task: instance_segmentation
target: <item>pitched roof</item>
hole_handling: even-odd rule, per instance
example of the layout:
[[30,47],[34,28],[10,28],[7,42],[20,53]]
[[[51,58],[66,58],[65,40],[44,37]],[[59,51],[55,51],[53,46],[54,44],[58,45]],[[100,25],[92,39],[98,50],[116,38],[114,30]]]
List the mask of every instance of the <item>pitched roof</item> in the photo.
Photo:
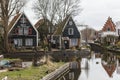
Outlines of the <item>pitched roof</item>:
[[116,27],[112,20],[112,18],[108,17],[108,18],[102,29],[102,31],[107,31],[108,28],[110,28],[110,31],[115,31],[116,30],[115,27]]
[[55,32],[54,31],[54,35],[60,35],[61,34],[63,29],[65,25],[68,21],[70,17],[69,15],[68,17],[67,17],[61,22],[56,25],[57,28]]
[[14,24],[21,14],[22,13],[19,13],[15,16],[14,17],[9,24],[8,31],[11,29]]
[[[14,17],[11,21],[8,28],[8,35],[9,33],[12,29],[21,16],[24,14],[30,23],[32,23],[30,21],[24,12],[16,14],[16,16],[14,16]],[[36,28],[31,24],[37,33],[38,35],[38,32]]]
[[35,23],[35,28],[37,28],[44,23],[44,19],[39,19],[41,20],[37,21],[36,25]]
[[112,76],[116,68],[116,65],[114,64],[110,65],[106,65],[102,64],[103,67],[109,76],[109,77],[113,77]]

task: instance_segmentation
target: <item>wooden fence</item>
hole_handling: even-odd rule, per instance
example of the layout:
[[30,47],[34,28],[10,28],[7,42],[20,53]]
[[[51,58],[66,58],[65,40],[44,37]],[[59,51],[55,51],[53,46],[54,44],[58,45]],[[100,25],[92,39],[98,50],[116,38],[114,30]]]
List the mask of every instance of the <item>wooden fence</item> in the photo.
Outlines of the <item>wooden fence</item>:
[[57,69],[53,72],[49,74],[42,78],[44,79],[41,80],[57,80],[62,77],[66,75],[68,72],[69,74],[70,69],[69,68],[69,63],[66,63],[66,64],[62,66],[58,69]]

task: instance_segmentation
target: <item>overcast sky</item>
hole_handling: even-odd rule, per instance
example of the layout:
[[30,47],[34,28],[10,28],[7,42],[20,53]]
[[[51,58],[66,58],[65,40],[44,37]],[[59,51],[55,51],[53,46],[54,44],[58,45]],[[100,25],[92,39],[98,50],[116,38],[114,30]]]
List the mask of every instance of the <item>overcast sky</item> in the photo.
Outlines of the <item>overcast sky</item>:
[[[78,24],[78,22],[80,23],[88,25],[93,28],[97,30],[100,30],[102,28],[106,21],[109,16],[111,17],[114,23],[117,23],[115,22],[120,21],[120,0],[81,0],[81,7],[83,10],[79,15],[74,18],[76,22],[76,19]],[[35,15],[32,14],[34,14],[32,10],[30,10],[32,3],[33,3],[32,0],[27,4],[27,8],[24,9],[26,10],[24,10],[27,15],[30,19],[30,20],[34,25],[37,20],[36,18],[35,20]]]

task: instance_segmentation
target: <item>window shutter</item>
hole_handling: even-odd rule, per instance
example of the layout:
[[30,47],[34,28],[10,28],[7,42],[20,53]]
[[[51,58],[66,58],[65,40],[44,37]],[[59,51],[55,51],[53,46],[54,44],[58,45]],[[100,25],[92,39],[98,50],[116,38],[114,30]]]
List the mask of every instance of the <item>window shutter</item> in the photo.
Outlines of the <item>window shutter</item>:
[[15,34],[17,34],[17,36],[19,32],[19,28],[16,28],[15,30]]
[[33,34],[32,33],[32,28],[29,28],[29,35]]

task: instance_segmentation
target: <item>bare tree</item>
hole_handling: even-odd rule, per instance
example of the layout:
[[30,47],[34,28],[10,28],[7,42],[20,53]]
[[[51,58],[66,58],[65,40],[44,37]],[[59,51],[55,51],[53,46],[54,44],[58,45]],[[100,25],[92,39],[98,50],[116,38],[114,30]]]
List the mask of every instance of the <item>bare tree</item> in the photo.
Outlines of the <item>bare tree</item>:
[[[33,9],[37,15],[39,19],[40,18],[43,17],[41,18],[46,19],[43,21],[48,22],[45,20],[47,20],[51,21],[49,22],[53,24],[57,23],[62,22],[64,18],[66,18],[67,15],[75,15],[79,13],[80,10],[81,12],[80,4],[80,0],[37,0],[33,5]],[[46,25],[46,27],[50,29],[49,34],[50,32],[50,37],[52,32],[53,26],[51,25]],[[50,43],[49,45],[51,45]]]
[[27,2],[24,0],[0,0],[0,15],[2,22],[3,29],[4,31],[4,36],[3,34],[4,38],[4,48],[6,52],[9,52],[8,38],[9,25],[9,21],[11,17],[12,16],[17,12],[18,13],[22,8],[25,4]]
[[47,19],[52,23],[54,23],[62,21],[67,15],[76,15],[81,11],[80,4],[80,0],[38,0],[33,4],[33,8],[36,14],[40,17],[45,18],[43,19]]

